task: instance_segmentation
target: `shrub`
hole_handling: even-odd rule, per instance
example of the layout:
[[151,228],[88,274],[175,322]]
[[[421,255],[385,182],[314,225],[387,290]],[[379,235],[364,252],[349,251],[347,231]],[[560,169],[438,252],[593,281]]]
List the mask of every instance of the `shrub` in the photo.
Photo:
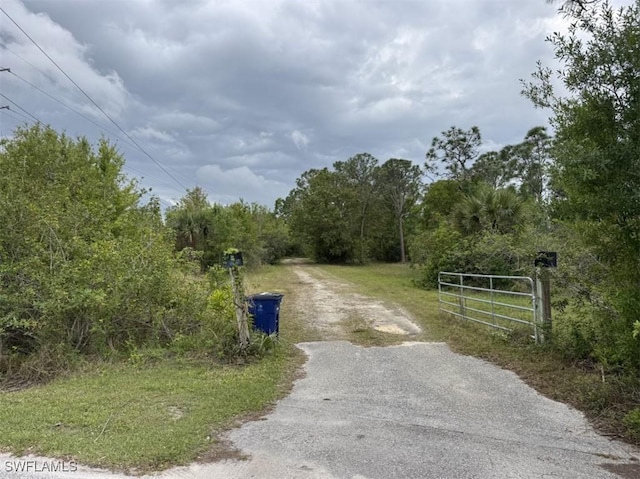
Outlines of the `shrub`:
[[[201,333],[211,319],[208,284],[194,276],[194,259],[187,252],[177,257],[174,253],[174,234],[163,224],[158,201],[152,198],[145,206],[140,201],[145,192],[122,174],[123,159],[112,146],[102,140],[94,150],[84,138],[73,140],[46,127],[38,125],[31,128],[18,128],[13,137],[1,140],[0,165],[0,267],[0,374],[32,373],[33,377],[44,377],[70,364],[74,355],[109,355],[169,344],[189,335]],[[217,339],[227,338],[216,325]],[[20,369],[20,364],[29,364],[29,369]]]
[[410,247],[411,257],[419,266],[422,272],[422,285],[436,288],[438,279],[438,272],[444,271],[474,274],[515,275],[522,274],[530,274],[534,256],[534,252],[521,246],[518,237],[513,234],[502,234],[490,231],[484,231],[472,236],[463,237],[454,229],[446,223],[440,225],[436,230],[426,232],[415,238]]

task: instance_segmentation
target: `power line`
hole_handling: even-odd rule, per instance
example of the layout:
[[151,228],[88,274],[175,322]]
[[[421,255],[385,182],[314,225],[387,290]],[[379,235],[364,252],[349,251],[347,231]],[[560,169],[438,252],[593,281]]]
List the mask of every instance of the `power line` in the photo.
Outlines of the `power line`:
[[[5,44],[1,44],[2,48],[10,53],[28,65],[32,68],[37,71],[47,79],[53,81],[55,81],[51,74],[33,64],[20,55],[15,52],[11,49]],[[74,96],[79,99],[82,98],[78,93],[74,91]],[[0,72],[5,70],[4,69],[0,69]],[[7,68],[6,70],[11,71]]]
[[43,71],[27,60],[10,49],[6,44],[2,44],[2,48],[18,58],[29,65],[33,68],[38,71],[44,75],[47,73]]
[[8,116],[16,121],[20,122],[24,120],[14,115],[20,115],[24,118],[29,121],[32,121],[25,115],[24,115],[17,111],[13,110],[10,109],[9,106],[4,106],[0,108],[0,114],[4,114]]
[[1,6],[0,10],[41,52],[83,95],[113,124],[144,154],[180,186],[186,190],[187,188],[159,162],[147,152],[114,120],[61,68],[39,45]]
[[33,121],[26,115],[25,115],[18,111],[8,108],[8,111],[14,114],[14,115],[18,115],[28,121]]
[[39,120],[39,119],[23,108],[8,97],[0,92],[0,96],[1,96],[14,105],[20,110],[25,113],[34,120],[39,123],[44,123]]
[[[20,111],[13,110],[8,106],[0,106],[0,114],[6,115],[16,121],[21,121],[23,120],[15,115],[19,115],[25,119],[30,121],[29,117],[19,112]],[[135,169],[130,167],[125,164],[123,167],[124,169],[140,175],[141,179],[145,178],[145,174]],[[159,199],[157,200],[169,207],[173,206],[174,204],[164,199],[157,195],[152,195],[153,197]],[[151,191],[150,187],[147,192]]]
[[[139,147],[105,127],[64,102],[58,98],[57,98],[14,72],[9,68],[0,68],[0,72],[7,72],[18,79],[69,110],[106,132],[125,143],[139,150]],[[187,176],[173,170],[176,174],[180,174],[181,176],[189,181],[195,181]],[[153,177],[139,171],[138,174],[145,176]]]
[[52,100],[55,101],[74,113],[80,116],[84,119],[117,138],[131,146],[135,147],[135,145],[127,140],[119,136],[115,133],[106,128],[72,107],[68,105],[61,100],[48,93],[40,88],[34,84],[23,78],[9,69],[7,69],[8,73],[9,73],[28,85],[45,95]]

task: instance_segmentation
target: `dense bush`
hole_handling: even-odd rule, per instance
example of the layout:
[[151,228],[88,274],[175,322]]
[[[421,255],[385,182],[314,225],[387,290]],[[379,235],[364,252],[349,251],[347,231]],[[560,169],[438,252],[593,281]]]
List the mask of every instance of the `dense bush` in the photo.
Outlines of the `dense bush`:
[[421,283],[425,286],[432,287],[437,287],[438,281],[438,272],[443,271],[474,274],[514,275],[531,275],[534,255],[534,250],[521,244],[521,238],[514,234],[503,234],[491,231],[483,231],[476,234],[464,237],[455,229],[447,223],[442,223],[435,230],[424,232],[420,235],[413,238],[410,248],[410,252],[414,263],[421,269],[422,275]]
[[[553,235],[560,244],[558,248],[562,253],[560,265],[553,273],[553,301],[556,312],[554,320],[554,343],[570,358],[587,359],[598,363],[608,372],[640,370],[640,343],[633,333],[634,323],[640,312],[633,309],[637,303],[637,291],[632,284],[625,284],[619,277],[624,271],[616,271],[603,256],[603,252],[597,243],[585,244],[584,235],[575,235],[575,229],[577,225],[574,223],[565,227],[559,224]],[[591,225],[587,227],[595,233],[603,225]],[[621,254],[619,249],[610,254]]]
[[215,315],[209,304],[210,286],[194,278],[189,254],[175,258],[173,233],[164,226],[157,201],[152,199],[146,205],[140,204],[144,192],[122,174],[123,158],[103,140],[95,150],[84,138],[74,140],[41,125],[17,130],[12,138],[2,139],[0,157],[0,259],[0,373],[13,374],[18,365],[30,367],[33,375],[44,375],[63,366],[80,353],[104,356],[150,345],[167,345],[179,337],[199,333]]

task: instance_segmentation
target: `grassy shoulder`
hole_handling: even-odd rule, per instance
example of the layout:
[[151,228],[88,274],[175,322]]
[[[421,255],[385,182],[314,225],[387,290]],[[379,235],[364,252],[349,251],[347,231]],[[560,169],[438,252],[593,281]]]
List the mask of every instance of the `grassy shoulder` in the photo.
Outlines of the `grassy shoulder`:
[[[242,365],[223,365],[207,359],[179,358],[142,352],[132,361],[114,364],[104,363],[89,364],[83,370],[44,385],[19,391],[0,393],[0,448],[18,455],[30,453],[72,459],[88,465],[140,472],[158,470],[177,464],[185,464],[201,457],[212,459],[220,449],[217,434],[243,420],[263,413],[278,399],[286,394],[304,357],[292,344],[305,338],[304,326],[300,326],[290,304],[284,301],[282,315],[282,340],[279,348],[265,357]],[[287,295],[292,294],[292,278],[285,268],[265,268],[249,275],[249,289],[274,290],[276,286]]]
[[157,469],[188,462],[205,452],[219,430],[229,427],[234,419],[263,409],[283,391],[280,380],[286,367],[286,354],[277,354],[245,366],[217,366],[197,360],[164,360],[145,366],[125,364],[103,365],[40,387],[0,395],[0,437],[3,445],[16,454],[34,453],[52,456],[73,458],[83,463],[120,469]]
[[609,435],[619,437],[636,444],[640,444],[640,430],[624,418],[637,404],[637,398],[640,393],[640,379],[628,377],[603,376],[602,372],[590,364],[578,363],[566,360],[561,352],[547,346],[537,346],[531,343],[525,335],[507,335],[470,322],[463,322],[455,318],[439,313],[437,291],[420,289],[414,286],[412,281],[418,277],[418,272],[405,265],[395,264],[374,264],[366,266],[321,266],[323,271],[358,285],[360,292],[399,304],[412,314],[425,331],[424,338],[431,341],[444,341],[456,352],[481,358],[516,372],[523,380],[546,396],[572,405],[586,414],[600,431]]

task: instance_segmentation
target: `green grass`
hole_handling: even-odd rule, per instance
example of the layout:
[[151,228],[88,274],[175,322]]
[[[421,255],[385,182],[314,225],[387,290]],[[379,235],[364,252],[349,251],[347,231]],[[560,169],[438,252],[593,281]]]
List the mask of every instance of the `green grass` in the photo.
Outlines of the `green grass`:
[[390,303],[396,303],[405,308],[419,323],[423,330],[422,340],[433,341],[441,341],[445,339],[447,332],[440,321],[431,321],[439,316],[438,291],[421,290],[414,285],[413,281],[418,279],[419,273],[406,265],[381,263],[364,266],[349,266],[327,265],[317,266],[324,271],[338,278],[346,280],[355,284],[359,293],[379,298]]
[[246,282],[248,294],[263,292],[275,292],[284,294],[281,305],[280,316],[280,341],[288,350],[291,354],[296,355],[300,351],[292,345],[300,342],[321,340],[319,333],[304,319],[304,311],[298,306],[307,303],[306,298],[300,298],[299,280],[289,267],[284,265],[265,266],[248,274]]
[[422,327],[425,332],[424,339],[431,341],[444,341],[456,352],[488,360],[500,366],[514,371],[527,383],[548,397],[570,404],[584,412],[601,431],[640,445],[640,421],[624,420],[625,415],[637,405],[637,397],[640,392],[640,381],[636,378],[608,376],[603,380],[602,372],[592,363],[568,361],[562,352],[549,345],[536,345],[531,342],[528,331],[517,329],[510,334],[468,321],[464,322],[454,317],[439,312],[437,290],[423,290],[414,286],[413,280],[418,278],[418,272],[405,265],[395,264],[374,264],[365,266],[319,266],[322,270],[336,277],[356,284],[359,292],[398,304],[406,309]]
[[233,420],[245,414],[262,410],[283,391],[280,382],[287,357],[279,354],[245,366],[215,366],[191,360],[167,360],[145,367],[133,367],[127,364],[107,365],[42,386],[0,395],[0,436],[3,444],[16,454],[33,453],[73,458],[87,464],[127,469],[156,469],[193,460],[208,447],[217,432],[231,425]]
[[152,362],[96,363],[87,365],[84,370],[43,385],[19,391],[0,393],[0,449],[20,455],[28,453],[73,459],[85,464],[126,471],[147,472],[190,462],[200,457],[212,458],[220,448],[215,435],[246,418],[250,418],[265,411],[279,398],[286,394],[304,357],[292,344],[306,338],[306,329],[292,309],[291,299],[296,295],[292,275],[284,268],[266,268],[248,276],[249,287],[259,290],[276,290],[278,285],[286,295],[281,315],[282,343],[276,353],[245,365],[222,365],[209,361],[158,356]]

